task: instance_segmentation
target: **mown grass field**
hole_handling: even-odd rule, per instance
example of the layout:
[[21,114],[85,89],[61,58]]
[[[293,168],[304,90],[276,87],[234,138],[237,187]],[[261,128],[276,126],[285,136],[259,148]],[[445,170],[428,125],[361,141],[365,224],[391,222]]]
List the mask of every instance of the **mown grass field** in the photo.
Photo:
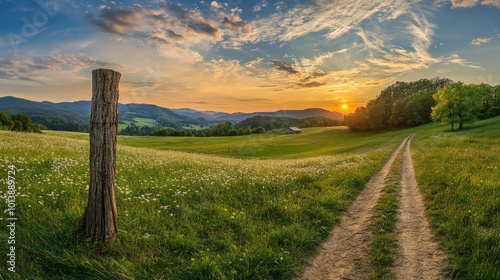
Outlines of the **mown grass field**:
[[[0,131],[0,181],[4,187],[0,191],[0,195],[5,201],[8,166],[15,165],[17,190],[16,273],[8,272],[5,260],[0,271],[0,276],[8,279],[290,279],[299,274],[308,257],[313,255],[319,243],[326,239],[330,230],[366,183],[380,168],[400,142],[412,132],[418,133],[413,142],[413,154],[417,175],[427,200],[433,226],[442,242],[453,255],[452,270],[459,276],[498,274],[499,218],[498,165],[499,133],[500,119],[495,119],[475,124],[472,129],[456,133],[448,132],[446,127],[432,125],[410,130],[377,134],[353,134],[337,128],[307,129],[302,135],[277,135],[201,138],[157,137],[120,137],[117,158],[117,196],[119,229],[117,242],[105,247],[87,243],[78,232],[78,224],[87,201],[88,169],[88,136],[82,133],[48,132],[42,135],[13,133]],[[8,252],[8,232],[0,231],[0,253]],[[475,252],[474,258],[465,258],[464,253]],[[468,180],[471,185],[461,186]]]

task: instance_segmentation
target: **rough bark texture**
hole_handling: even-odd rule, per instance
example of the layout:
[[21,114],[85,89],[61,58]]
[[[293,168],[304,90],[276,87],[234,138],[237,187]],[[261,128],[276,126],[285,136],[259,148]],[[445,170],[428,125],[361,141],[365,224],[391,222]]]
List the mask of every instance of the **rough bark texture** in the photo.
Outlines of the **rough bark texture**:
[[85,235],[90,238],[92,242],[109,242],[116,239],[117,227],[117,212],[115,194],[116,141],[118,122],[117,111],[119,91],[118,88],[121,74],[112,70],[104,69],[92,70],[92,97],[90,143],[90,180],[88,200],[88,204],[83,217],[82,224]]

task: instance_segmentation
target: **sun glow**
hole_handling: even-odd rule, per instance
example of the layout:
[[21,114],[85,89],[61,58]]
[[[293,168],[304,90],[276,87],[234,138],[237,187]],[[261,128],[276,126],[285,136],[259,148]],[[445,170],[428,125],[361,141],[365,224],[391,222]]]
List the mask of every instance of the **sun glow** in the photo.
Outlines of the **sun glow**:
[[343,104],[341,105],[342,109],[348,109],[348,105],[347,104]]

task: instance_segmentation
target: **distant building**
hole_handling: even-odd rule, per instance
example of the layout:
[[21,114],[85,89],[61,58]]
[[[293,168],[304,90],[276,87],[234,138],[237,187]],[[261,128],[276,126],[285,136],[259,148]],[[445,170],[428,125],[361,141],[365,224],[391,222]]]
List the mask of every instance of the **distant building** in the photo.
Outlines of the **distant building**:
[[290,127],[284,130],[284,134],[297,134],[302,132],[301,129],[300,129],[296,127]]

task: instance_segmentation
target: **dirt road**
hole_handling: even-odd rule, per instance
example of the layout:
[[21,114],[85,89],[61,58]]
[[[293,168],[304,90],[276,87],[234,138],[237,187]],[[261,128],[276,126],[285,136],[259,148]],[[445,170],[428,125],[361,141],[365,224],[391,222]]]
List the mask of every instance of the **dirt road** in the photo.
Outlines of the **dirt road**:
[[432,238],[424,212],[424,206],[416,182],[410,155],[410,142],[413,135],[406,138],[394,152],[384,166],[367,184],[365,188],[345,213],[340,223],[332,231],[330,237],[322,246],[317,256],[311,261],[301,278],[305,280],[330,279],[368,279],[372,271],[370,264],[369,250],[372,234],[369,228],[375,206],[379,198],[387,176],[392,164],[400,151],[404,150],[403,172],[399,197],[398,221],[395,235],[398,240],[398,253],[395,257],[396,261],[394,272],[396,279],[439,279],[443,278],[441,271],[444,254],[439,251]]
[[439,250],[437,243],[434,242],[425,213],[425,208],[416,180],[410,152],[409,142],[406,146],[403,159],[403,172],[399,196],[398,221],[396,225],[396,237],[398,241],[398,254],[396,254],[394,271],[397,279],[444,279],[444,275],[441,272],[442,265],[445,259],[444,253]]

